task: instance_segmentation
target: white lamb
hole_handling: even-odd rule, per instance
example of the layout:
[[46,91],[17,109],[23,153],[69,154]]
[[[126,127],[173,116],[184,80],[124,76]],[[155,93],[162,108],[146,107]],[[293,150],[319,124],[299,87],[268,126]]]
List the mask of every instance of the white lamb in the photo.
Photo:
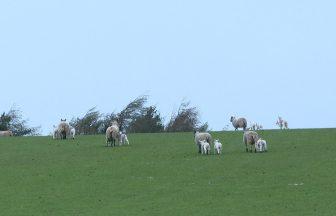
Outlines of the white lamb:
[[53,126],[53,139],[59,139],[60,137],[58,129],[54,124]]
[[210,154],[210,152],[211,148],[209,143],[205,141],[200,140],[202,141],[200,141],[201,145],[201,153],[204,154]]
[[214,142],[214,154],[221,154],[222,150],[222,145],[217,138]]
[[72,139],[75,139],[75,135],[76,133],[75,128],[71,127],[70,128],[70,135]]
[[127,143],[129,146],[129,143],[126,133],[120,132],[120,141],[119,139],[120,145],[123,145]]
[[257,152],[266,152],[267,150],[267,142],[265,140],[259,139],[258,140],[256,144],[256,148]]

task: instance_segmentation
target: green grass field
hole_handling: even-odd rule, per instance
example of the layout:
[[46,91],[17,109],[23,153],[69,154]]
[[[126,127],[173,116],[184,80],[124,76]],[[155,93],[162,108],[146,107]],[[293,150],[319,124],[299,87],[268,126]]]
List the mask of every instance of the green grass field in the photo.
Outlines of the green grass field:
[[214,155],[206,156],[199,155],[193,141],[193,133],[141,134],[129,134],[131,145],[114,148],[104,146],[104,136],[80,136],[75,140],[53,140],[49,137],[0,137],[0,215],[208,215],[336,215],[336,129],[281,130],[262,131],[258,133],[268,141],[269,152],[265,153],[246,153],[242,140],[242,132],[212,132],[213,138],[219,138],[223,144],[223,155],[219,156]]

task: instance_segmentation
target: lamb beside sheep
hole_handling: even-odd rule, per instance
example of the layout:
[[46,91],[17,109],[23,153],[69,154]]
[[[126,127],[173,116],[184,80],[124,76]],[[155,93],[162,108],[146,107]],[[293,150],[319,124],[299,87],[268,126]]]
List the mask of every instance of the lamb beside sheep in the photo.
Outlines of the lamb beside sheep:
[[214,154],[219,154],[220,155],[222,151],[222,145],[217,138],[214,142]]
[[212,136],[209,133],[205,132],[199,133],[201,132],[195,131],[194,132],[194,139],[195,143],[198,148],[199,151],[197,152],[202,153],[201,142],[201,141],[205,141],[210,144],[211,144],[212,140]]
[[262,139],[258,139],[257,143],[256,144],[256,151],[259,152],[266,152],[267,150],[267,143],[266,141]]
[[70,135],[72,139],[76,139],[75,138],[76,131],[75,128],[71,127],[70,128]]
[[58,130],[58,126],[57,128],[54,124],[53,127],[53,139],[59,139],[60,137],[59,131]]
[[126,133],[120,132],[119,136],[120,140],[119,139],[120,145],[123,145],[127,143],[129,146],[129,143]]
[[210,154],[211,148],[209,143],[205,141],[201,140],[200,142],[201,146],[201,154],[206,154],[206,155]]
[[251,153],[254,147],[254,149],[255,153],[256,151],[255,145],[259,139],[259,138],[258,134],[254,131],[245,131],[243,137],[243,141],[246,147],[246,152],[248,152],[248,146],[250,146],[250,151]]
[[244,132],[246,130],[247,126],[247,120],[244,118],[240,118],[236,119],[236,117],[232,116],[231,115],[230,122],[231,120],[233,127],[236,129],[234,130],[238,130],[238,128],[243,128]]

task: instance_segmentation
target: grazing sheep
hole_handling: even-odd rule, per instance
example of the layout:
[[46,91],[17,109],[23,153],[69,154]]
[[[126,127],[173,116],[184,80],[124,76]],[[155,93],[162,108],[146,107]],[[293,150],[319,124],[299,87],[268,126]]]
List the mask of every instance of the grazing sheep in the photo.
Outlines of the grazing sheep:
[[254,131],[245,131],[243,137],[243,141],[246,147],[246,152],[248,152],[248,145],[250,145],[250,152],[252,152],[254,146],[254,151],[256,152],[255,146],[256,142],[260,139],[259,138],[258,134]]
[[221,154],[222,150],[222,145],[217,138],[214,142],[214,154]]
[[197,131],[194,131],[194,139],[195,143],[198,148],[200,154],[202,152],[201,148],[201,144],[200,141],[205,141],[209,143],[210,145],[212,141],[212,138],[210,134],[206,132],[203,132],[201,133]]
[[64,119],[61,119],[61,123],[58,126],[58,132],[61,138],[61,139],[65,139],[68,137],[66,136],[70,134],[70,126],[66,121],[66,119],[62,120]]
[[107,128],[106,133],[106,145],[107,147],[110,142],[111,146],[115,146],[116,140],[117,139],[119,139],[119,127],[117,123],[113,121],[111,126]]
[[244,118],[239,118],[237,119],[233,116],[231,116],[230,121],[231,121],[233,126],[236,129],[234,130],[238,130],[238,128],[243,128],[244,132],[246,130],[247,124],[247,120]]
[[5,131],[0,131],[0,136],[13,136],[13,132],[9,130]]
[[76,131],[75,128],[71,127],[70,128],[70,135],[72,139],[76,139],[75,138]]
[[267,150],[267,143],[264,139],[263,141],[260,137],[260,140],[259,138],[256,144],[256,148],[257,152],[266,152]]
[[201,154],[210,154],[211,148],[209,143],[205,141],[202,140],[200,141],[201,145]]
[[119,143],[120,141],[120,145],[123,145],[127,143],[129,146],[129,143],[126,133],[120,132],[119,136],[120,138]]

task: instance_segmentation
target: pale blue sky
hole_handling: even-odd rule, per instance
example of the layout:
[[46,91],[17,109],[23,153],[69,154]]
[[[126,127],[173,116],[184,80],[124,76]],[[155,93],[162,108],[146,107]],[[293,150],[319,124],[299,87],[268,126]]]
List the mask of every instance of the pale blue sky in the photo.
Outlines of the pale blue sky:
[[29,1],[1,0],[0,5],[0,47],[1,111],[7,111],[14,103],[19,105],[32,126],[41,125],[45,135],[62,118],[83,115],[89,108],[96,106],[102,112],[118,111],[131,100],[144,93],[150,95],[150,104],[156,104],[162,115],[168,119],[172,111],[176,110],[182,99],[186,98],[199,108],[203,121],[208,121],[212,129],[219,130],[229,123],[230,115],[244,116],[250,121],[259,122],[267,128],[274,128],[277,115],[288,120],[290,128],[319,127],[336,127],[336,83],[336,1],[291,1],[287,0],[275,1],[210,1],[173,1],[82,1]]

